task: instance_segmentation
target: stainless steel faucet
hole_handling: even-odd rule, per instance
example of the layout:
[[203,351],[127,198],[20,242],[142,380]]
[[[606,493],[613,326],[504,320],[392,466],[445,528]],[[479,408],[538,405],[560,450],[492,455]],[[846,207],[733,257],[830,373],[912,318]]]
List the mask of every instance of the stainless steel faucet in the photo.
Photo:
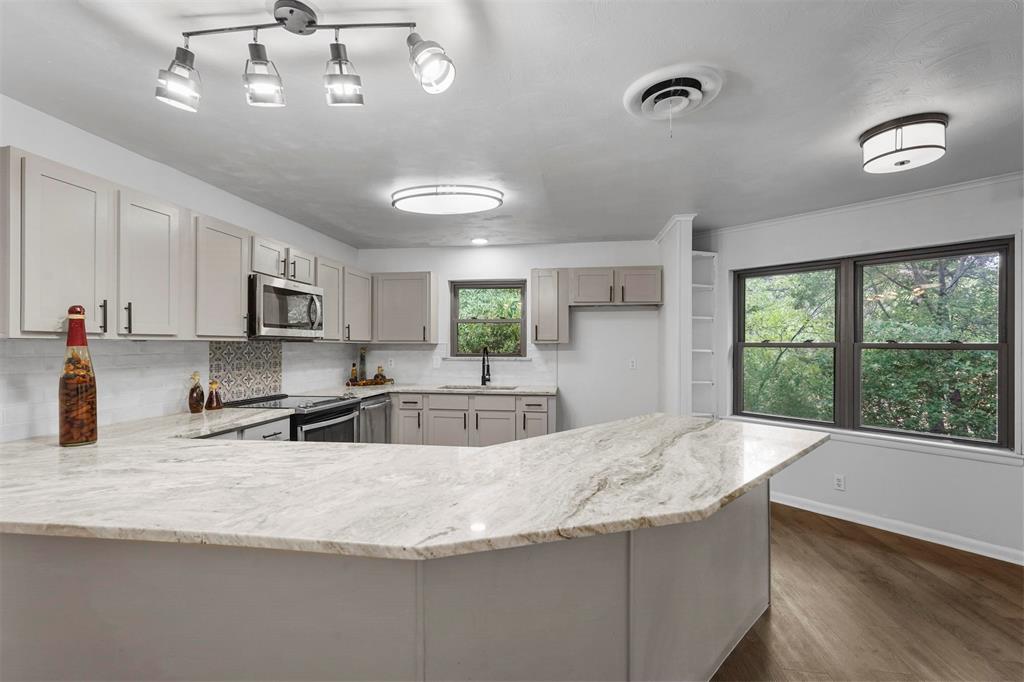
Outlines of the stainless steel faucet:
[[481,385],[486,386],[491,381],[489,359],[489,352],[487,347],[483,347],[482,352],[482,364]]

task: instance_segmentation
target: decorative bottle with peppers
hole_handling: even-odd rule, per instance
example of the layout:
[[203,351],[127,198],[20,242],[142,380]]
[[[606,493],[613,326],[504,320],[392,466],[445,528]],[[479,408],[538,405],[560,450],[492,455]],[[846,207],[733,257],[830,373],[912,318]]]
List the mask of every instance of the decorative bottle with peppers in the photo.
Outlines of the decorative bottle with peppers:
[[209,391],[206,403],[205,408],[208,411],[218,410],[223,408],[223,403],[221,393],[220,384],[218,380],[210,380],[209,385]]
[[191,376],[191,383],[188,395],[188,405],[190,413],[196,414],[202,412],[204,407],[204,392],[201,385],[199,372],[193,372]]
[[96,443],[98,434],[97,421],[97,394],[95,374],[87,344],[85,325],[85,308],[76,304],[68,309],[68,323],[67,344],[63,369],[59,382],[58,394],[59,412],[59,445],[72,446]]

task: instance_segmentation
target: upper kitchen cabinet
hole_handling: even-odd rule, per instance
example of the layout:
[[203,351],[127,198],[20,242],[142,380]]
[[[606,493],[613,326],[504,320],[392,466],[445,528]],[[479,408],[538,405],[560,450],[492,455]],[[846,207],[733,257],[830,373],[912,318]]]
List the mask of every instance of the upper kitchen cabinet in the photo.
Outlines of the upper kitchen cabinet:
[[658,267],[624,267],[615,269],[616,291],[618,302],[626,304],[662,304],[662,269]]
[[343,271],[342,341],[350,341],[369,342],[372,338],[372,275],[351,268],[345,267]]
[[565,269],[536,269],[531,271],[531,312],[533,327],[532,341],[536,344],[553,343],[567,343],[569,339],[569,271]]
[[200,214],[196,219],[196,265],[197,269],[196,310],[196,336],[210,336],[227,338],[246,338],[247,291],[247,278],[249,271],[249,248],[251,233],[243,229]]
[[437,310],[435,278],[431,272],[412,272],[408,273],[381,273],[373,275],[373,304],[375,332],[374,340],[380,342],[417,342],[437,343]]
[[178,331],[180,252],[180,210],[175,206],[129,190],[119,190],[117,221],[118,259],[118,333],[134,335],[176,335]]
[[572,280],[571,291],[571,299],[573,304],[605,304],[615,302],[614,291],[615,277],[613,268],[575,268],[570,271]]
[[342,310],[344,271],[344,267],[332,260],[318,257],[316,261],[316,285],[324,290],[323,307],[323,326],[324,340],[330,340],[337,341],[342,340]]
[[253,236],[251,247],[251,268],[252,272],[283,278],[287,276],[290,270],[287,252],[289,247],[276,241],[260,236]]
[[292,280],[307,284],[313,284],[315,279],[315,257],[292,247],[288,247],[286,255],[288,268],[287,277]]
[[[13,287],[20,266],[20,297],[13,294],[7,298],[7,304],[21,309],[20,329],[24,332],[62,332],[69,305],[82,304],[87,309],[86,328],[88,332],[103,333],[116,319],[111,310],[114,296],[115,246],[113,211],[114,186],[105,180],[32,155],[7,149],[7,185],[10,201],[7,225],[12,258],[9,284]],[[20,193],[12,181],[16,172]],[[20,263],[13,260],[20,251]]]
[[251,268],[253,272],[292,280],[308,284],[313,284],[316,276],[315,263],[315,257],[302,251],[265,237],[253,235],[251,247]]

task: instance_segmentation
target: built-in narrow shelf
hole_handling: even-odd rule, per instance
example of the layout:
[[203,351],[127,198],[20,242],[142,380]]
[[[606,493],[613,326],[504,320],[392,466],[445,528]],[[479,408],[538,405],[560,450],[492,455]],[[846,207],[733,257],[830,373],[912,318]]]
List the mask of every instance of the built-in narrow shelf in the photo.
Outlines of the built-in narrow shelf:
[[691,285],[694,290],[705,291],[710,291],[714,289],[714,285],[710,284],[705,284],[695,283]]
[[706,316],[696,315],[691,317],[693,320],[708,321],[713,321],[715,318],[712,316]]
[[690,349],[695,353],[714,353],[713,349],[693,348],[695,349]]
[[696,385],[714,385],[715,383],[714,381],[708,380],[694,380],[692,383]]

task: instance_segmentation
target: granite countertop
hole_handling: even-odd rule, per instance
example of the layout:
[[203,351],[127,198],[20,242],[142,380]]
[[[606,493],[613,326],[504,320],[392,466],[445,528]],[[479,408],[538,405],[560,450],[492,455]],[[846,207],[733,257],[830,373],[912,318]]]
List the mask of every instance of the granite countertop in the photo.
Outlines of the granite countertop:
[[101,429],[99,444],[60,449],[53,437],[0,444],[0,532],[237,546],[401,559],[426,559],[701,520],[829,439],[827,434],[778,426],[651,414],[484,448],[182,439],[253,424],[289,414],[288,410],[226,409],[217,414],[177,415]]
[[343,386],[337,386],[309,391],[303,391],[293,395],[316,396],[325,396],[342,395],[350,391],[360,398],[365,398],[392,393],[455,394],[518,395],[532,395],[555,396],[558,392],[557,386],[551,385],[530,386],[526,385],[517,385],[512,388],[502,388],[502,384],[493,385],[489,388],[467,384],[458,388],[444,388],[444,386],[457,385],[453,384],[426,385],[410,384],[386,384],[378,386],[349,387]]

